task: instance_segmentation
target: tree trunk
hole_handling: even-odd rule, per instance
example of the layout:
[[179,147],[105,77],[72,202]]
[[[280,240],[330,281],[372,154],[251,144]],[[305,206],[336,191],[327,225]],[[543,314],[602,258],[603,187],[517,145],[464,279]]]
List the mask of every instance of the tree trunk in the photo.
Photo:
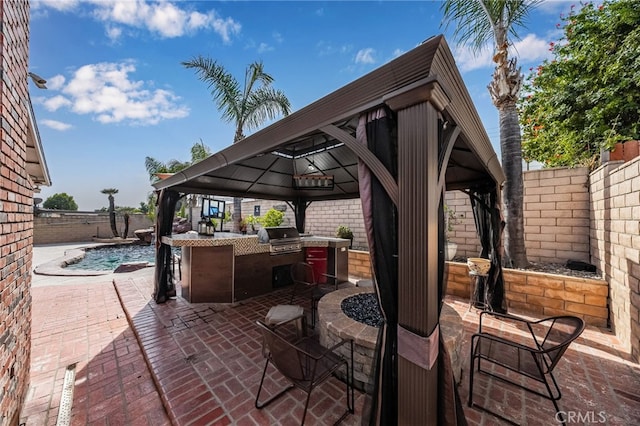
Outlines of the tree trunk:
[[241,224],[240,224],[242,216],[241,210],[242,208],[242,198],[238,197],[234,197],[233,202],[234,210],[232,215],[233,231],[235,233],[240,233]]
[[502,166],[506,176],[506,180],[503,192],[503,205],[505,206],[504,219],[506,223],[504,231],[504,243],[505,255],[504,262],[507,267],[523,268],[528,265],[524,240],[523,197],[522,161],[521,139],[517,108],[515,103],[507,102],[499,108],[500,142],[502,158]]
[[119,235],[116,224],[116,215],[115,210],[114,199],[113,195],[110,194],[108,198],[109,200],[109,210],[110,224],[113,236],[115,237],[119,237]]
[[129,224],[130,218],[128,213],[125,213],[124,216],[124,225],[123,238],[127,239],[129,228]]

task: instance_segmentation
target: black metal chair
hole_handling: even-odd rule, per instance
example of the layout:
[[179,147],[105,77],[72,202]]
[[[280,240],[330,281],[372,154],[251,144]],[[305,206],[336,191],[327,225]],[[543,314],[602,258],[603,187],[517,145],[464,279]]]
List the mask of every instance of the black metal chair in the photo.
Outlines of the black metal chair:
[[[261,409],[295,387],[307,393],[301,424],[304,424],[308,406],[313,389],[329,378],[344,365],[345,371],[347,408],[344,413],[335,423],[341,422],[349,414],[354,413],[353,362],[353,340],[343,340],[330,348],[325,348],[316,340],[310,337],[304,337],[291,342],[277,332],[278,328],[272,328],[260,321],[256,321],[263,335],[263,343],[266,350],[263,352],[266,358],[266,362],[255,401],[256,408]],[[269,364],[273,365],[291,384],[265,401],[259,402],[260,396]],[[346,359],[336,351],[341,345],[349,344],[350,361]]]
[[[569,346],[583,332],[585,325],[583,319],[573,316],[557,316],[531,321],[511,315],[482,311],[480,316],[478,333],[474,334],[471,341],[471,351],[468,405],[484,410],[511,423],[514,422],[498,414],[473,403],[474,365],[477,360],[477,371],[518,387],[552,401],[556,410],[556,416],[559,421],[565,422],[557,402],[561,397],[561,391],[554,376],[553,371]],[[519,326],[525,331],[525,337],[511,339],[491,333],[482,323],[483,315],[491,315]],[[517,382],[506,374],[507,370],[534,380],[544,385],[546,393]],[[481,363],[485,361],[503,367],[505,374],[495,369],[490,371],[481,369]]]
[[291,265],[291,276],[293,283],[293,287],[289,303],[293,303],[296,294],[301,295],[305,295],[310,298],[312,319],[311,320],[311,327],[315,328],[318,301],[325,295],[330,292],[337,290],[339,283],[337,277],[329,274],[322,274],[318,277],[314,269],[311,264],[304,262],[298,262]]

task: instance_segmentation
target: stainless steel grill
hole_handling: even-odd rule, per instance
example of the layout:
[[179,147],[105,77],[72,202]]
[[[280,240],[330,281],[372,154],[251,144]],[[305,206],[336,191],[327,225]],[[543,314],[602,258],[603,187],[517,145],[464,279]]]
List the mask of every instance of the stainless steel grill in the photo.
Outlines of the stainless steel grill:
[[275,255],[299,252],[302,250],[300,236],[296,228],[290,227],[268,227],[266,228],[262,228],[258,233],[259,242],[262,243],[270,244],[270,254]]

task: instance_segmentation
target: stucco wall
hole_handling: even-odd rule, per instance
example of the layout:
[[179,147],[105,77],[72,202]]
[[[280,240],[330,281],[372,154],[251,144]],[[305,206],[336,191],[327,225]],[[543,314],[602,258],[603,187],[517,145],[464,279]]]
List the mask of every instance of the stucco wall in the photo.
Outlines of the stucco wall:
[[594,171],[590,176],[590,185],[591,199],[590,208],[591,232],[591,254],[593,262],[603,271],[610,286],[610,300],[611,322],[617,337],[628,345],[628,349],[636,361],[640,360],[640,211],[640,156],[626,163],[618,162],[610,162]]
[[19,412],[27,392],[29,381],[31,324],[31,296],[30,292],[32,253],[33,185],[26,171],[26,141],[28,124],[27,101],[27,77],[29,22],[29,3],[2,1],[0,5],[0,21],[2,30],[0,55],[4,64],[0,81],[0,114],[2,123],[0,129],[0,335],[0,425],[17,425]]

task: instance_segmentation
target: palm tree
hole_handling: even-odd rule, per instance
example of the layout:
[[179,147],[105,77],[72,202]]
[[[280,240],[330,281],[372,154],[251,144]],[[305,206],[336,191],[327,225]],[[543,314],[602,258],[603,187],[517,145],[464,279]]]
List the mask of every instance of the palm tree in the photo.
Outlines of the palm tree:
[[504,234],[505,264],[513,267],[522,268],[528,265],[524,241],[522,161],[521,135],[516,104],[523,79],[516,57],[509,58],[509,34],[518,39],[516,28],[523,26],[527,16],[540,0],[445,0],[442,6],[445,22],[455,21],[456,25],[454,36],[460,43],[469,45],[477,52],[493,40],[495,69],[488,89],[493,102],[499,112],[500,140],[502,163],[506,178],[503,194],[503,201],[505,205],[505,230]]
[[191,148],[191,157],[190,161],[183,162],[173,159],[166,163],[164,163],[152,157],[145,157],[145,167],[149,175],[150,181],[153,183],[159,179],[155,174],[162,173],[175,173],[203,160],[212,154],[210,150],[203,142],[201,138],[200,141],[195,143]]
[[[212,59],[199,56],[181,64],[187,68],[195,69],[199,79],[207,84],[211,91],[213,98],[222,114],[222,118],[227,122],[232,122],[236,125],[233,144],[245,138],[244,130],[255,130],[266,121],[275,119],[279,114],[288,115],[290,111],[290,103],[284,93],[271,87],[274,80],[272,76],[264,72],[262,61],[254,62],[247,67],[243,86],[222,66]],[[239,232],[241,217],[241,198],[235,197],[234,201],[233,226],[235,232]]]
[[115,209],[114,199],[113,195],[118,193],[120,190],[113,188],[108,188],[101,191],[102,194],[108,194],[109,206],[108,212],[109,211],[110,224],[112,232],[114,237],[120,237],[116,226]]
[[[152,157],[145,157],[145,167],[149,175],[149,180],[153,183],[159,180],[157,173],[175,173],[205,159],[211,155],[211,150],[203,142],[201,138],[200,141],[195,143],[190,149],[191,155],[190,161],[183,162],[173,159],[166,163],[164,163]],[[153,220],[155,220],[155,210],[156,198],[155,193],[151,193],[148,198],[148,204],[147,208],[149,213],[148,216]]]

